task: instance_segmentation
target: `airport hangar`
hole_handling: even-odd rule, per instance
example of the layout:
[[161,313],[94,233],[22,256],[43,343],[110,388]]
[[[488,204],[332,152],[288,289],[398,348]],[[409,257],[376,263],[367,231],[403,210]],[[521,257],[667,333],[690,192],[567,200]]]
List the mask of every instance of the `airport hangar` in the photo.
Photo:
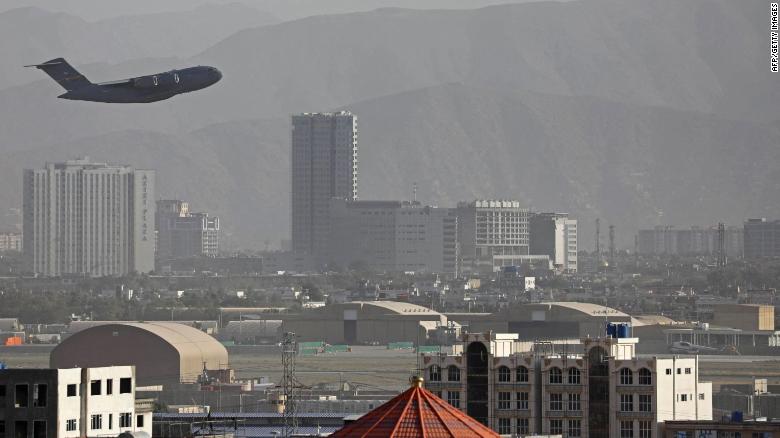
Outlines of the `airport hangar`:
[[520,340],[526,341],[559,339],[577,339],[603,336],[606,322],[619,323],[631,323],[635,326],[643,324],[624,312],[598,304],[575,302],[543,302],[511,305],[495,313],[446,313],[447,318],[472,333],[491,331],[498,333],[517,333]]
[[117,365],[135,365],[137,382],[141,386],[174,384],[195,382],[202,373],[204,365],[210,370],[228,369],[228,353],[224,346],[213,337],[195,328],[183,324],[162,322],[146,323],[120,322],[97,325],[74,333],[52,350],[50,357],[51,368],[98,367]]
[[331,305],[292,315],[285,315],[282,328],[286,332],[294,332],[299,341],[322,341],[333,344],[384,344],[403,341],[424,343],[439,328],[448,326],[447,317],[440,313],[419,305],[393,301],[357,301]]

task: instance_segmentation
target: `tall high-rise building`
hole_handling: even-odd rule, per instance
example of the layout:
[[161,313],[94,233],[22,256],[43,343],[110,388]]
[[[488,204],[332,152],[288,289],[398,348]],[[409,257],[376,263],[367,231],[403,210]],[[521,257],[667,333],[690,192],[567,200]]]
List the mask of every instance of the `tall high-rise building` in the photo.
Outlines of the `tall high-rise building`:
[[327,252],[329,228],[329,204],[332,197],[352,201],[357,199],[357,117],[349,112],[335,113],[306,113],[292,116],[292,248],[294,252],[311,255],[321,261]]
[[554,266],[557,270],[567,272],[577,272],[577,253],[578,249],[577,236],[577,220],[569,218],[567,214],[559,213],[539,213],[531,215],[529,222],[530,253],[536,255],[548,255]]
[[56,163],[47,163],[43,169],[28,169],[23,172],[23,249],[28,270],[47,276],[57,276],[69,274],[100,276],[123,275],[133,272],[148,272],[154,269],[155,172],[151,170],[137,170],[131,167],[96,163],[85,159]]
[[529,213],[528,209],[520,207],[520,201],[506,200],[475,200],[477,201],[459,203],[457,208],[458,226],[458,238],[462,263],[462,268],[466,271],[493,271],[508,264],[520,264],[521,259],[529,254],[529,231],[528,227]]
[[771,257],[776,257],[780,256],[780,220],[770,221],[763,218],[759,219],[748,219],[744,224],[744,254],[746,258]]
[[156,217],[157,245],[156,257],[159,264],[172,260],[199,256],[216,257],[219,251],[219,237],[220,225],[219,218],[203,213],[190,212],[188,203],[180,200],[158,200]]

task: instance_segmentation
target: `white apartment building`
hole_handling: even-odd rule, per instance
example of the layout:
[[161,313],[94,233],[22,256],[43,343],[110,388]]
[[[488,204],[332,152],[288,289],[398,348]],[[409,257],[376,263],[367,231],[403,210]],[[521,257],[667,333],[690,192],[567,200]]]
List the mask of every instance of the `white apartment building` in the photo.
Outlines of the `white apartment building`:
[[577,220],[569,218],[566,213],[538,213],[532,215],[529,221],[530,253],[534,255],[548,255],[557,271],[575,273],[578,269],[578,245]]
[[23,180],[23,245],[26,264],[30,271],[48,276],[58,276],[70,274],[98,276],[125,275],[132,272],[148,272],[154,269],[155,224],[155,173],[151,170],[137,170],[130,167],[95,163],[85,159],[56,163],[47,163],[44,169],[25,169]]
[[454,346],[454,355],[423,354],[424,374],[427,388],[500,434],[515,436],[558,435],[565,437],[614,438],[654,438],[662,436],[658,426],[666,420],[712,420],[711,383],[698,381],[698,359],[692,356],[640,357],[635,354],[636,338],[585,338],[580,343],[554,347],[549,343],[518,342],[516,334],[486,333],[464,335],[463,344]]
[[460,202],[457,207],[458,227],[458,238],[461,260],[461,266],[464,271],[475,271],[490,272],[497,271],[502,266],[522,264],[523,256],[529,255],[529,212],[527,208],[522,208],[519,201],[507,200],[478,200],[470,202]]
[[135,371],[133,366],[111,366],[113,367],[57,369],[10,369],[0,370],[0,428],[1,436],[12,438],[46,438],[115,437],[124,432],[142,432],[152,437],[152,409],[136,409],[135,390]]

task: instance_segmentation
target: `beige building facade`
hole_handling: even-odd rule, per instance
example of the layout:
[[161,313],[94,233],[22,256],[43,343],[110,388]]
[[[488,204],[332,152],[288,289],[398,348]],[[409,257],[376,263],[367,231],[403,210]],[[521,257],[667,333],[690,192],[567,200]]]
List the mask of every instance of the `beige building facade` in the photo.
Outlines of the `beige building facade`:
[[637,338],[584,338],[580,344],[553,347],[552,343],[517,342],[517,334],[485,333],[465,334],[462,345],[455,346],[453,354],[423,354],[422,359],[427,388],[501,434],[517,436],[546,435],[561,435],[565,437],[620,438],[659,438],[660,425],[667,420],[708,420],[712,418],[711,383],[699,381],[697,357],[640,357],[635,354]]

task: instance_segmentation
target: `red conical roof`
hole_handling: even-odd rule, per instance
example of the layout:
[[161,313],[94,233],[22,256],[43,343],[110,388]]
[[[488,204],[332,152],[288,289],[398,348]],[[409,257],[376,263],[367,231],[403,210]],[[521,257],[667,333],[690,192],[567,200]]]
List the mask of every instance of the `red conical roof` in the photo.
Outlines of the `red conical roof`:
[[422,378],[414,378],[412,387],[384,404],[362,416],[356,421],[345,426],[331,435],[330,438],[349,437],[411,438],[415,437],[438,438],[465,438],[482,437],[499,438],[498,434],[422,387]]

